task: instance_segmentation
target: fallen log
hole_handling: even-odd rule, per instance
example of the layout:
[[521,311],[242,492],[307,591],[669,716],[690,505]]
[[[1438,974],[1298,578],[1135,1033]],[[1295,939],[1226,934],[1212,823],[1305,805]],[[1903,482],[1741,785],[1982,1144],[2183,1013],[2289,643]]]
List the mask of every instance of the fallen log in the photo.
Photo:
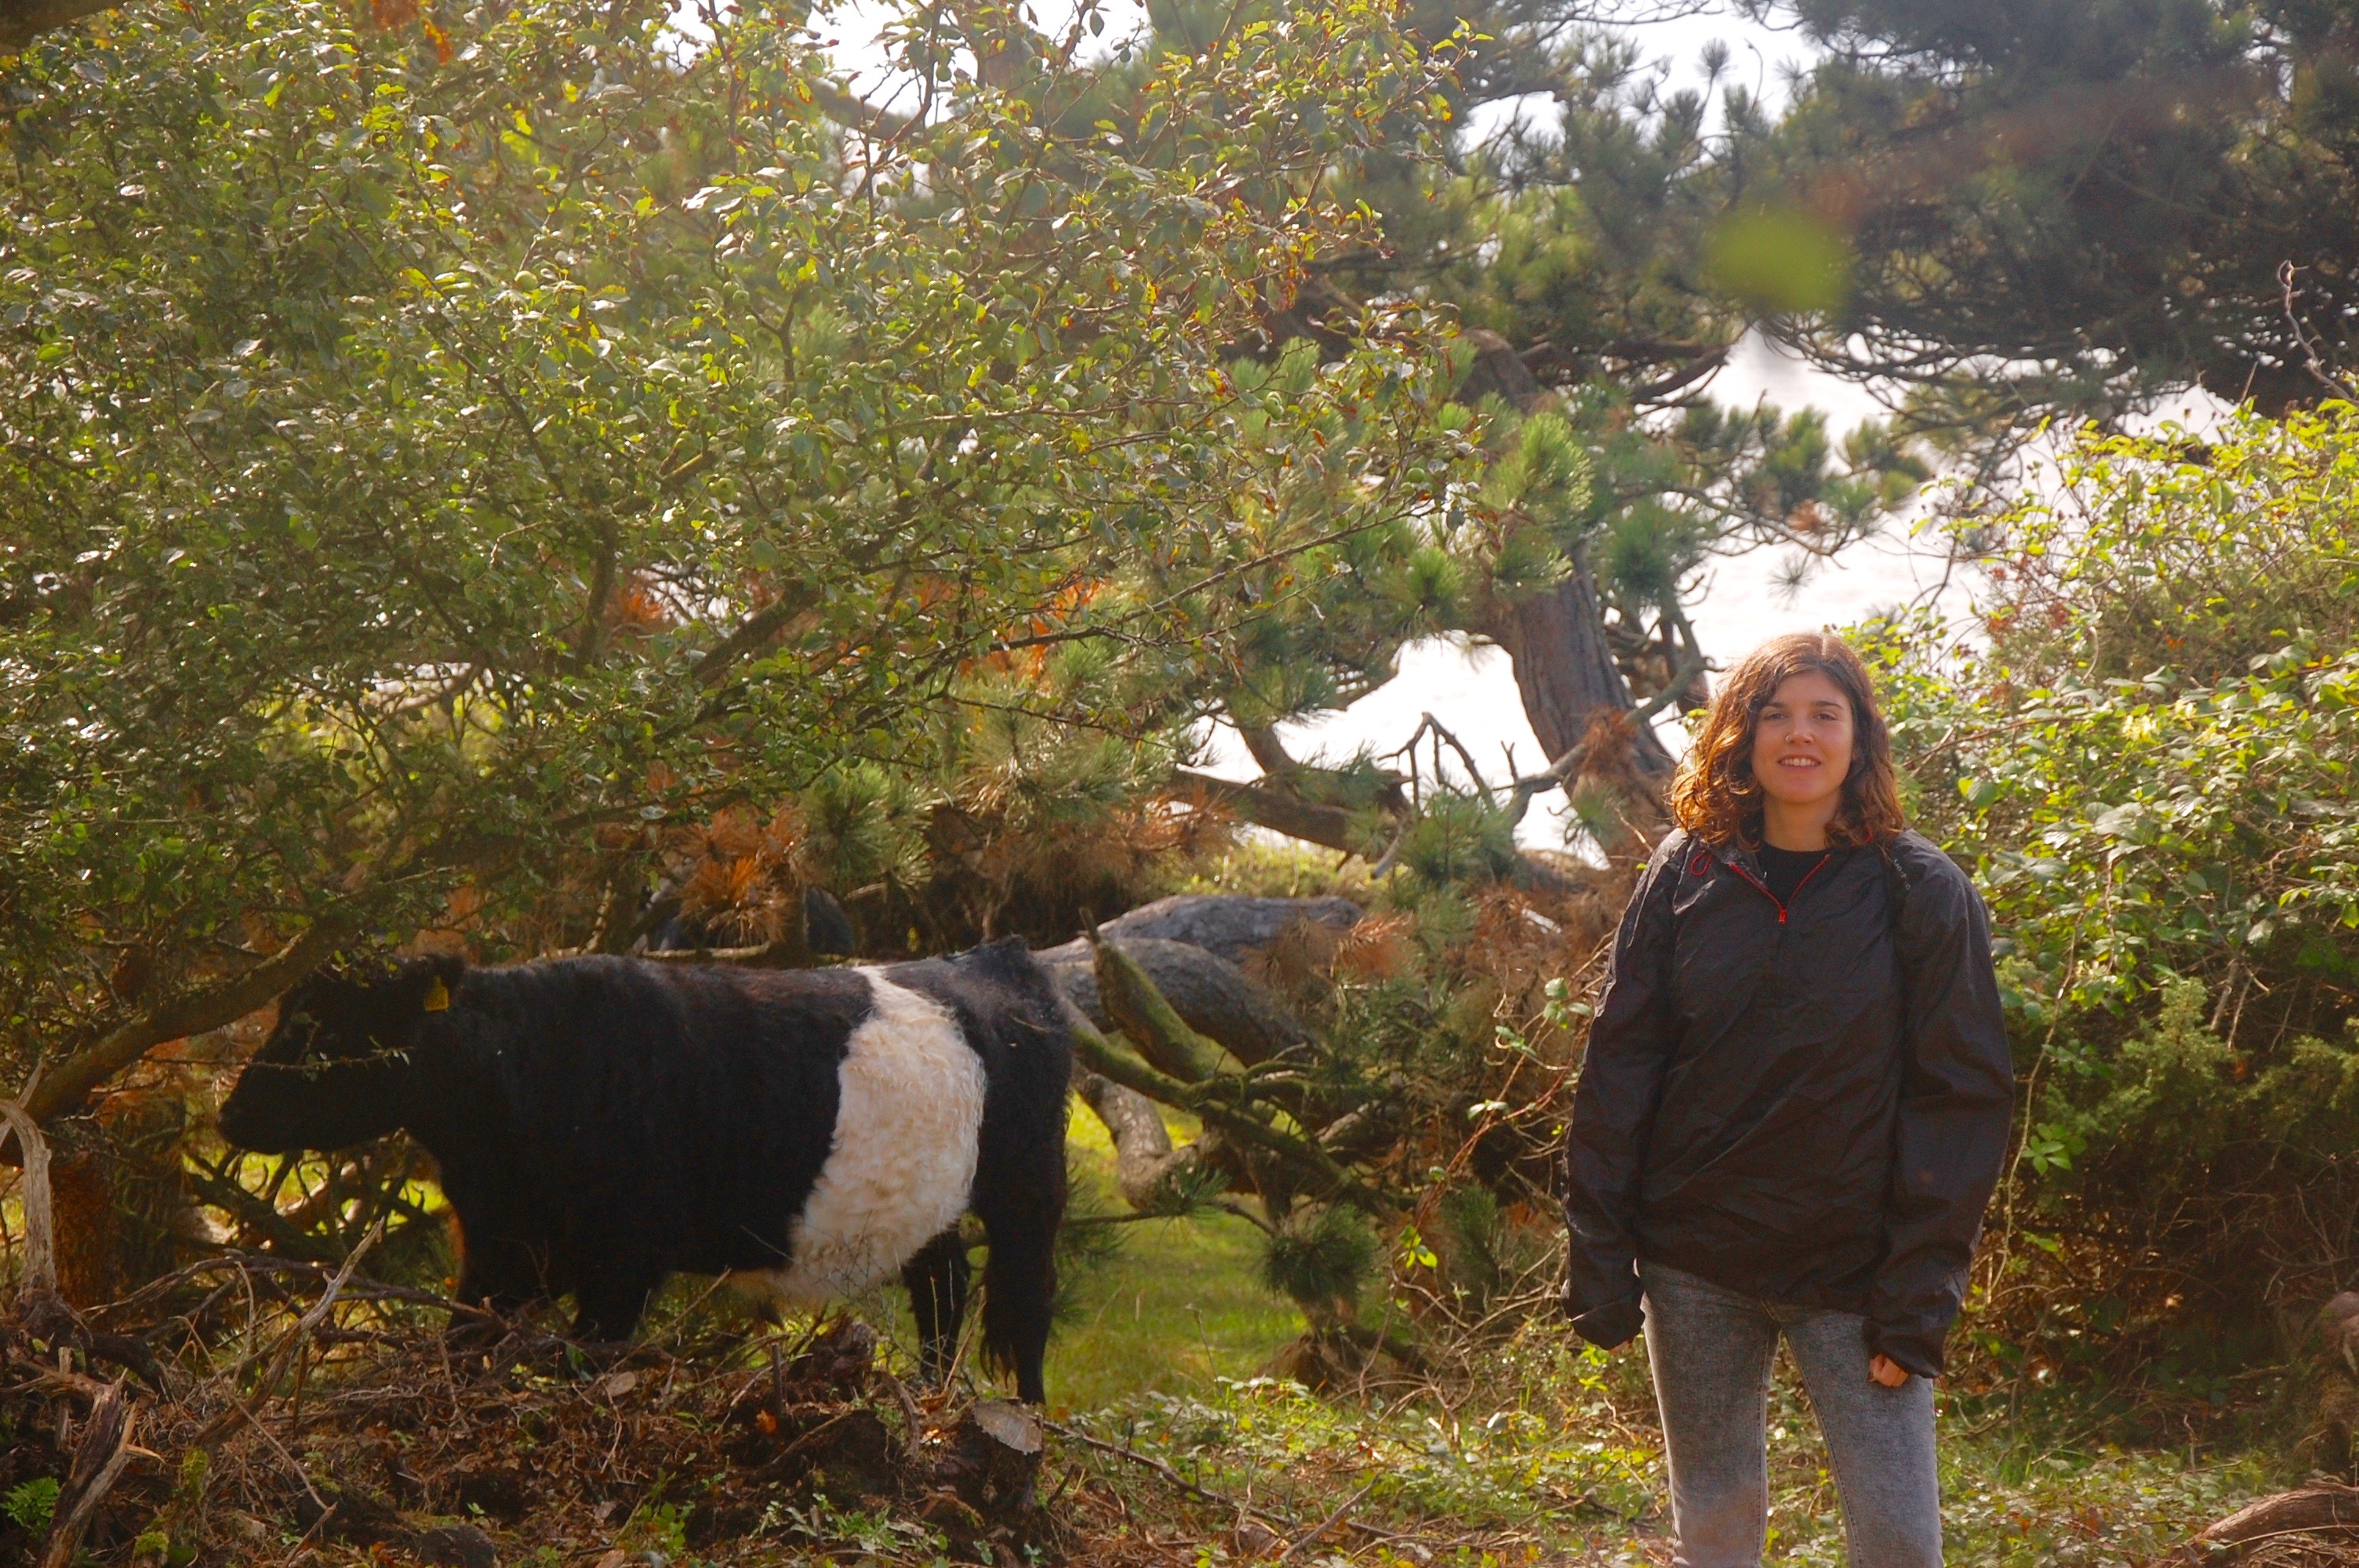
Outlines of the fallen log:
[[[1121,933],[1114,924],[1100,928],[1117,941],[1190,1028],[1214,1041],[1246,1065],[1256,1065],[1310,1041],[1310,1032],[1275,996],[1230,959],[1188,942]],[[1103,1032],[1120,1028],[1105,1009],[1088,942],[1080,939],[1037,954],[1077,1008]]]
[[[1358,904],[1339,896],[1290,898],[1218,894],[1177,894],[1140,906],[1101,926],[1102,934],[1125,943],[1145,938],[1184,943],[1207,950],[1237,966],[1265,950],[1298,923],[1310,922],[1340,933],[1357,924],[1364,913]],[[1060,947],[1041,954],[1044,962],[1067,950]]]
[[1116,1152],[1115,1179],[1118,1191],[1136,1212],[1156,1213],[1175,1207],[1181,1188],[1201,1165],[1201,1151],[1193,1144],[1176,1149],[1154,1101],[1136,1091],[1093,1072],[1079,1075],[1075,1091],[1106,1127]]
[[2296,1535],[2310,1535],[2321,1545],[2331,1544],[2347,1550],[2359,1545],[2359,1487],[2323,1483],[2264,1498],[2212,1524],[2179,1553],[2179,1562],[2190,1564],[2223,1565],[2242,1563],[2256,1548]]

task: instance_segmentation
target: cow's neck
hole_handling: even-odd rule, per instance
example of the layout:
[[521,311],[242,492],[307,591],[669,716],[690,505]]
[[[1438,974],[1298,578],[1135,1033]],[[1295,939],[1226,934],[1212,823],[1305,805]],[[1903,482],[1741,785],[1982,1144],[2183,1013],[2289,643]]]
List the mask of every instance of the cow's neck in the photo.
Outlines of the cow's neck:
[[459,1047],[421,1052],[412,1076],[410,1103],[405,1109],[404,1127],[441,1167],[446,1194],[455,1187],[480,1186],[486,1176],[511,1157],[514,1140],[513,1119],[495,1064],[474,1051]]

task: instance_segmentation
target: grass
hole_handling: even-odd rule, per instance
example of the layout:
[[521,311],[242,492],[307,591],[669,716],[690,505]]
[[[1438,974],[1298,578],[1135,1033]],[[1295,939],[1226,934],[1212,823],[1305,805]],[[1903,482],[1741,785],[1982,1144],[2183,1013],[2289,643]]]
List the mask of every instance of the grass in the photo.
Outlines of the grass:
[[[1255,1278],[1260,1238],[1246,1223],[1224,1217],[1122,1225],[1125,1249],[1080,1281],[1074,1311],[1050,1352],[1051,1397],[1097,1436],[1156,1456],[1216,1494],[1264,1507],[1277,1519],[1317,1520],[1358,1493],[1353,1518],[1426,1541],[1442,1563],[1667,1563],[1666,1479],[1642,1345],[1608,1357],[1580,1346],[1560,1323],[1538,1319],[1481,1357],[1477,1386],[1456,1393],[1404,1390],[1394,1401],[1328,1400],[1260,1373],[1303,1324]],[[2010,1422],[1945,1398],[1941,1421],[1947,1560],[1957,1568],[2126,1567],[2156,1559],[2249,1498],[2297,1481],[2267,1454],[2123,1447],[2086,1439],[2055,1446],[2046,1434],[2072,1428],[2061,1411]],[[1797,1379],[1782,1359],[1771,1401],[1771,1563],[1828,1566],[1844,1562],[1840,1513],[1827,1458]],[[1074,1119],[1078,1179],[1111,1189],[1111,1152],[1095,1120],[1082,1111]],[[1383,1562],[1384,1549],[1364,1541],[1353,1556],[1306,1553],[1309,1562]],[[1134,1470],[1119,1478],[1133,1497],[1169,1488]],[[1170,1496],[1175,1528],[1187,1509]]]
[[[1501,1348],[1500,1361],[1517,1377],[1537,1379],[1521,1402],[1479,1398],[1453,1411],[1436,1400],[1357,1404],[1324,1400],[1275,1379],[1224,1381],[1199,1393],[1139,1395],[1086,1419],[1097,1435],[1156,1455],[1198,1485],[1288,1520],[1317,1520],[1354,1497],[1353,1519],[1424,1542],[1439,1563],[1667,1563],[1668,1513],[1658,1435],[1647,1419],[1643,1356],[1570,1351],[1551,1325]],[[2001,1430],[1968,1431],[1951,1415],[1942,1435],[1945,1560],[1955,1568],[2129,1568],[2158,1560],[2212,1520],[2286,1482],[2262,1455],[2190,1455],[2184,1449],[2040,1451]],[[1817,1566],[1845,1562],[1836,1494],[1805,1402],[1790,1376],[1782,1374],[1772,1403],[1770,1563]],[[1316,1563],[1386,1561],[1375,1543],[1362,1542],[1355,1555],[1316,1553]],[[1133,1473],[1134,1496],[1157,1485]]]
[[[1049,1376],[1053,1403],[1072,1410],[1090,1411],[1135,1396],[1206,1390],[1219,1379],[1251,1378],[1304,1329],[1299,1311],[1258,1281],[1261,1234],[1246,1220],[1218,1213],[1190,1217],[1146,1220],[1114,1226],[1118,1250],[1078,1274],[1049,1355]],[[1081,1212],[1110,1215],[1124,1206],[1114,1194],[1114,1152],[1102,1124],[1085,1109],[1076,1108],[1070,1144]],[[1193,1136],[1193,1129],[1174,1118],[1175,1139]]]

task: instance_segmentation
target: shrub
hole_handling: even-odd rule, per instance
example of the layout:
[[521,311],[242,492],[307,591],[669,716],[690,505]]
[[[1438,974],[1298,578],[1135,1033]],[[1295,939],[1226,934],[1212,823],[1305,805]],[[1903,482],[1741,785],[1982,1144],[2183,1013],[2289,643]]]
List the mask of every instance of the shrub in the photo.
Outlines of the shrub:
[[2136,1368],[2151,1384],[2214,1392],[2235,1368],[2280,1353],[2321,1297],[2351,1282],[2359,1195],[2345,1157],[2359,1142],[2359,1054],[2350,1028],[2359,980],[2359,806],[2350,793],[2359,735],[2359,412],[2340,405],[2277,423],[2245,416],[2208,448],[2179,438],[2086,438],[2064,467],[2061,496],[2003,518],[1978,648],[1922,616],[1868,629],[1916,820],[1973,872],[1994,912],[2027,1116],[1984,1262],[1978,1341],[2002,1365]]

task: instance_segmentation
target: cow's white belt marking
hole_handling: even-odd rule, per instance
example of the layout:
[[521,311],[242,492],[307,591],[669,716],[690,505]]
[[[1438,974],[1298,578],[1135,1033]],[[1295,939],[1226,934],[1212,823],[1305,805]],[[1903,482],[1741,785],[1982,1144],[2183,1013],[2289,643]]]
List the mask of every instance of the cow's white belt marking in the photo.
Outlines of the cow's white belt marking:
[[956,1223],[968,1206],[977,1160],[985,1090],[984,1066],[948,1010],[930,999],[886,980],[875,970],[863,970],[872,993],[872,1012],[850,1035],[839,1072],[840,1101],[829,1158],[791,1230],[789,1261],[785,1268],[740,1273],[739,1282],[798,1303],[860,1294],[894,1274],[924,1243]]

